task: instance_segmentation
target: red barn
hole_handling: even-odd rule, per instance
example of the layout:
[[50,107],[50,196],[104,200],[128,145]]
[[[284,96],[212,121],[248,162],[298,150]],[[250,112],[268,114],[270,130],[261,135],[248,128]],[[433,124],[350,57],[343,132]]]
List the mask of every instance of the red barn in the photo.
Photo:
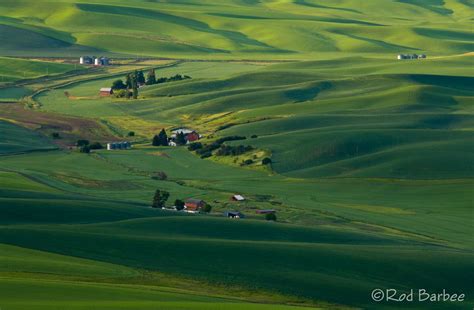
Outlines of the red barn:
[[113,89],[111,88],[101,88],[99,94],[101,97],[108,96],[112,95],[113,93]]
[[187,199],[185,203],[185,207],[187,211],[198,211],[205,206],[205,202],[204,201],[199,199],[195,199],[191,198],[192,199]]
[[193,132],[187,134],[186,136],[186,140],[190,142],[193,142],[199,140],[200,138],[199,134],[197,132],[193,131]]

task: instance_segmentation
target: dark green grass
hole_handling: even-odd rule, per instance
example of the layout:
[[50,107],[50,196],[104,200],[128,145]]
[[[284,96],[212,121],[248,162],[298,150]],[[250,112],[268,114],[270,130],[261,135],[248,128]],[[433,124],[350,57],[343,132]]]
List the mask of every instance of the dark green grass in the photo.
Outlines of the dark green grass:
[[2,138],[0,142],[0,155],[3,155],[11,153],[18,153],[34,151],[42,151],[56,149],[57,147],[48,139],[42,136],[24,128],[5,121],[0,121],[0,131],[2,134]]
[[[470,281],[471,275],[466,271],[472,259],[472,254],[459,251],[426,246],[404,245],[395,246],[361,244],[358,235],[352,235],[356,244],[320,243],[325,239],[309,238],[304,233],[291,241],[281,242],[270,234],[264,240],[252,241],[226,234],[210,238],[196,238],[192,232],[182,228],[169,232],[153,220],[149,223],[141,221],[136,223],[138,227],[132,222],[124,232],[120,227],[114,231],[114,225],[108,225],[105,231],[88,226],[48,228],[36,227],[3,227],[0,231],[0,237],[3,242],[59,253],[135,267],[159,270],[173,274],[191,276],[213,282],[238,284],[257,289],[264,289],[311,298],[328,300],[332,302],[372,306],[368,298],[371,289],[390,283],[390,287],[427,287],[433,290],[448,286],[453,290],[471,290]],[[284,235],[293,228],[270,223],[263,223],[259,225],[272,225],[268,230],[280,231]],[[202,219],[196,226],[197,233],[209,231],[208,220]],[[250,224],[236,223],[233,229],[245,231]],[[227,220],[222,219],[212,225],[227,225]],[[199,263],[190,257],[190,252],[192,257],[199,257]],[[178,226],[186,226],[186,221]],[[164,234],[156,233],[162,229]]]

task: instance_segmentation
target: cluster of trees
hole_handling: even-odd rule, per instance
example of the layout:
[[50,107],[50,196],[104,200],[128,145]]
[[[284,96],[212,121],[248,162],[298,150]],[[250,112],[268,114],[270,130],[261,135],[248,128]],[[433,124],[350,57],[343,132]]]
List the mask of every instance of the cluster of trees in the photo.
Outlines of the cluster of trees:
[[[155,208],[165,208],[167,200],[168,200],[170,195],[169,192],[158,189],[155,192],[152,203],[152,207]],[[185,206],[185,202],[183,200],[177,199],[176,199],[174,203],[174,207],[175,206],[177,211],[181,211],[184,210]],[[210,213],[212,209],[212,205],[207,204],[203,207],[202,211],[206,213]]]
[[248,146],[241,145],[235,146],[225,145],[221,145],[221,147],[217,150],[215,154],[218,156],[235,156],[243,154],[254,149],[253,147],[248,145]]
[[183,75],[177,74],[173,76],[169,77],[163,77],[157,78],[154,69],[151,69],[148,73],[145,81],[143,82],[147,85],[151,85],[164,83],[168,82],[177,81],[188,79],[191,79],[191,77],[187,75]]
[[154,136],[152,140],[152,145],[155,146],[168,146],[168,137],[165,130],[163,129],[162,129],[159,134]]
[[220,148],[223,144],[225,142],[229,141],[244,140],[247,138],[243,136],[228,136],[226,137],[220,138],[210,144],[203,145],[203,144],[198,142],[190,144],[188,148],[190,151],[194,151],[198,154],[199,154],[201,158],[206,158],[212,156],[212,152]]
[[113,83],[111,88],[114,90],[114,95],[117,97],[131,99],[129,98],[138,99],[138,91],[139,85],[145,84],[145,78],[142,71],[137,70],[132,73],[127,74],[126,77],[125,82],[121,79],[115,80]]
[[76,142],[76,146],[78,147],[80,152],[85,153],[90,153],[91,150],[102,149],[103,147],[101,143],[97,142],[90,144],[89,140],[88,140],[81,139]]
[[114,96],[119,98],[136,99],[138,98],[138,90],[139,86],[144,85],[151,85],[163,83],[188,79],[191,79],[191,77],[187,75],[183,75],[177,74],[173,76],[169,77],[163,77],[157,78],[154,68],[148,72],[146,79],[142,70],[135,70],[135,71],[126,75],[125,82],[121,79],[118,79],[113,82],[111,87],[114,91]]

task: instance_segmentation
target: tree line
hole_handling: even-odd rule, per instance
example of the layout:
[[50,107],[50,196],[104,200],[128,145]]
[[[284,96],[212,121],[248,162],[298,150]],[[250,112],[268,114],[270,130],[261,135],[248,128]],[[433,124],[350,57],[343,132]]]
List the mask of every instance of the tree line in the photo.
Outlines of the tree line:
[[191,79],[191,77],[187,75],[176,74],[176,75],[169,77],[156,77],[155,68],[148,71],[146,78],[142,70],[136,70],[132,73],[128,73],[125,78],[125,83],[122,79],[118,79],[113,82],[111,87],[114,91],[115,96],[120,98],[124,98],[131,99],[129,98],[138,99],[138,90],[140,86],[145,85],[151,85],[165,83],[167,82]]

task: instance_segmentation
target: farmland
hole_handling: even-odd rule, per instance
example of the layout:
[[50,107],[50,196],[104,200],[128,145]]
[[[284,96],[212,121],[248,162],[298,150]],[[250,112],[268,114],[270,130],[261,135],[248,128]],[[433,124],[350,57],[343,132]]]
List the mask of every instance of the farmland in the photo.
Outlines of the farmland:
[[[426,302],[373,302],[370,293],[376,288],[407,291],[423,288],[436,294],[445,290],[466,295],[464,302],[430,302],[432,309],[464,309],[473,304],[473,184],[474,123],[472,99],[474,95],[472,15],[474,4],[465,0],[423,1],[284,0],[272,1],[168,1],[114,0],[103,3],[81,0],[46,2],[2,0],[0,7],[0,111],[0,309],[284,309],[424,309]],[[138,70],[148,76],[151,70],[166,82],[140,86],[136,99],[98,94],[100,90]],[[156,189],[170,193],[166,205],[189,198],[199,198],[213,206],[210,213],[196,214],[151,208]],[[199,148],[154,146],[151,139],[164,128],[170,138],[172,128],[191,128],[201,135]],[[131,141],[132,149],[108,151],[104,148],[85,151],[75,143],[86,140],[92,144]],[[112,66],[78,65],[79,55],[110,56]],[[427,54],[427,59],[396,60],[399,53]],[[229,210],[242,211],[246,219],[229,219],[222,215]],[[268,221],[256,210],[274,210],[278,221]],[[245,197],[244,202],[230,199],[235,193]],[[177,75],[190,77],[182,80],[168,79]]]

